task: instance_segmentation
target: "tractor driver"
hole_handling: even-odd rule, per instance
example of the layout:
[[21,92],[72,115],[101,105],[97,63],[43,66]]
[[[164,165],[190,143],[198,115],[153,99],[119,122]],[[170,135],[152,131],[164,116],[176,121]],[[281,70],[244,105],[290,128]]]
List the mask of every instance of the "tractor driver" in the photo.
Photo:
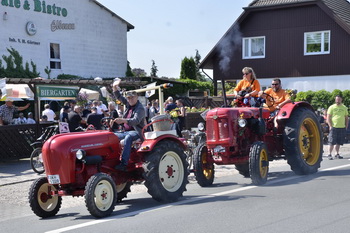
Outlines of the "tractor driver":
[[[269,108],[270,112],[273,112],[280,109],[286,104],[292,102],[290,98],[290,95],[283,89],[282,88],[281,84],[281,80],[277,78],[273,79],[271,87],[264,91],[260,91],[258,96],[266,99],[266,103]],[[270,95],[273,100],[272,100],[267,96]]]
[[122,158],[120,164],[116,165],[115,168],[117,170],[126,171],[128,162],[130,157],[132,142],[138,139],[143,139],[142,135],[142,130],[145,124],[145,110],[142,104],[138,100],[138,96],[136,91],[128,91],[126,94],[126,98],[121,95],[119,86],[120,80],[118,80],[113,83],[113,93],[115,97],[125,105],[126,109],[125,109],[123,117],[114,119],[112,125],[115,121],[115,123],[124,125],[125,131],[123,132],[115,132],[115,134],[120,140],[124,139],[124,148],[122,154]]

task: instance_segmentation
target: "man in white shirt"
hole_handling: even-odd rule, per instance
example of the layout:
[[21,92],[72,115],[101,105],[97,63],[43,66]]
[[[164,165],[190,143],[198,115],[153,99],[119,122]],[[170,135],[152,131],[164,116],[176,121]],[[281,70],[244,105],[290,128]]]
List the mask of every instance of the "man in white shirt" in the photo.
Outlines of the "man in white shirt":
[[56,114],[50,109],[50,105],[49,104],[45,104],[44,106],[45,110],[42,112],[42,116],[45,115],[47,116],[49,122],[50,121],[54,121],[54,119],[56,116]]

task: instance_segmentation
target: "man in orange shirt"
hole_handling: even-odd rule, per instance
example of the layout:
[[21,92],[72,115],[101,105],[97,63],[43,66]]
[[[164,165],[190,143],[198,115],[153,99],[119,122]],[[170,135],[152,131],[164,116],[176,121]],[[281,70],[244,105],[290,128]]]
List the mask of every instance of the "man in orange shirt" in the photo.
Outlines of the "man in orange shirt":
[[259,97],[265,98],[266,100],[266,104],[269,108],[270,111],[273,112],[280,109],[286,104],[292,102],[290,98],[290,95],[283,89],[282,88],[281,84],[281,80],[277,78],[276,78],[274,79],[273,79],[271,88],[268,88],[267,90],[259,92]]

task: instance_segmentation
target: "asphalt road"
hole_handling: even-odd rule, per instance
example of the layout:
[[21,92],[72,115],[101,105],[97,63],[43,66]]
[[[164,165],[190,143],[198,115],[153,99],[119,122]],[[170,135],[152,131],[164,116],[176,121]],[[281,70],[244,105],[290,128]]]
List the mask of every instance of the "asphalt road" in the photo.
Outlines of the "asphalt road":
[[[245,179],[229,166],[217,168],[217,176],[212,187],[201,188],[192,177],[183,198],[177,202],[169,204],[161,204],[153,200],[145,191],[144,185],[134,185],[132,192],[124,202],[117,205],[111,217],[97,220],[90,216],[84,204],[84,198],[76,198],[64,197],[62,207],[58,215],[53,218],[43,220],[34,215],[26,202],[27,190],[22,190],[25,185],[30,185],[32,181],[10,185],[0,186],[0,194],[2,198],[0,204],[0,228],[2,232],[133,232],[252,232],[318,232],[349,232],[350,226],[350,187],[349,183],[350,173],[350,152],[344,147],[343,152],[345,159],[331,161],[324,159],[320,171],[315,174],[307,176],[296,176],[284,161],[273,162],[270,167],[269,179],[266,185],[257,187],[250,184],[250,179]],[[8,189],[12,189],[10,197],[4,198]]]

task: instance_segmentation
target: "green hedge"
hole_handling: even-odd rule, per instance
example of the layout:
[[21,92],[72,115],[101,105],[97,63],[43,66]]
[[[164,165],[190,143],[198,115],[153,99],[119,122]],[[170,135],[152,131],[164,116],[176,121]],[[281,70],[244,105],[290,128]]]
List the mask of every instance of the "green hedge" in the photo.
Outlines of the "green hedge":
[[349,108],[350,104],[350,90],[346,90],[342,91],[338,89],[336,89],[331,92],[329,92],[325,90],[314,91],[298,92],[294,100],[297,101],[306,101],[310,103],[313,107],[315,110],[320,109],[326,109],[333,104],[334,104],[335,100],[335,96],[339,95],[343,97],[343,104]]

